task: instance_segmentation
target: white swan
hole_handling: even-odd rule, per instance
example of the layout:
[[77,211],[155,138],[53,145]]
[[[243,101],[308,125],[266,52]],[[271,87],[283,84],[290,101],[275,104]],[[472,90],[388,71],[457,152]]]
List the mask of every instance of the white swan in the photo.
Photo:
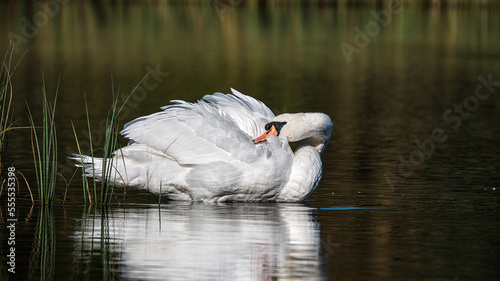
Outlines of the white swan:
[[[301,202],[317,187],[322,174],[322,165],[320,156],[329,141],[332,129],[332,123],[329,117],[322,113],[303,113],[274,115],[271,110],[260,101],[231,89],[233,94],[217,93],[205,96],[195,104],[174,99],[173,104],[163,107],[161,112],[138,118],[126,124],[121,132],[124,137],[130,140],[128,145],[114,152],[114,159],[108,159],[107,163],[112,163],[113,169],[109,179],[112,185],[132,187],[146,190],[154,194],[161,194],[173,200],[185,200],[217,202],[230,201],[263,202],[271,201],[282,202]],[[102,178],[103,158],[75,155],[74,160],[80,162],[77,166],[84,167],[87,176],[95,176],[98,181]],[[289,142],[302,141],[295,151],[290,150]]]

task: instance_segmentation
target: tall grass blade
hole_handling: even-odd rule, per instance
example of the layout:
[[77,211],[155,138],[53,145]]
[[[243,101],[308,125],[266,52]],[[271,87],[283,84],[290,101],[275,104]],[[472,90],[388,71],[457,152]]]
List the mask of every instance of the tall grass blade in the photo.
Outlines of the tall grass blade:
[[[95,166],[94,155],[94,151],[91,134],[91,130],[90,119],[88,109],[88,104],[86,95],[84,92],[85,107],[87,124],[88,134],[89,138],[90,150],[92,162],[92,177],[93,189],[94,199],[95,199],[97,192],[96,188],[97,184],[95,177]],[[89,203],[92,204],[92,196],[89,196]],[[86,190],[90,193],[90,188]]]
[[38,188],[40,202],[45,205],[50,205],[53,201],[55,191],[57,176],[57,137],[55,123],[55,114],[60,81],[60,77],[59,77],[55,94],[53,106],[49,103],[47,96],[45,83],[45,79],[43,76],[42,97],[42,131],[40,136],[37,133],[35,122],[29,106],[27,102],[28,116],[32,131],[31,140],[32,138],[32,149]]
[[[85,169],[82,168],[82,176],[83,190],[84,198],[86,201],[86,203],[88,203],[92,204],[92,200],[91,193],[90,194],[88,179],[87,180]],[[77,145],[78,153],[80,157],[81,163],[83,163],[83,157],[80,146],[76,131],[72,120],[71,122],[73,131],[75,139]],[[87,196],[88,194],[88,198],[87,200]]]
[[[90,120],[86,95],[84,93],[85,103],[85,108],[87,120],[87,124],[90,146],[90,156],[92,160],[91,164],[93,181],[93,193],[90,189],[88,181],[85,177],[83,184],[84,197],[87,198],[90,204],[96,204],[109,205],[112,201],[114,190],[113,182],[115,177],[122,177],[117,171],[114,152],[120,149],[119,138],[119,116],[125,105],[149,74],[146,74],[123,101],[123,105],[119,106],[119,89],[115,92],[113,77],[111,79],[112,85],[112,103],[111,108],[108,112],[106,119],[104,138],[104,142],[101,148],[95,149],[92,142],[92,138]],[[98,150],[102,150],[102,162],[100,174],[101,181],[100,184],[100,196],[98,197],[97,188],[98,184],[96,180],[95,161],[95,156],[94,152]],[[75,138],[78,148],[81,162],[83,162],[82,152],[80,149],[78,138],[73,126]],[[85,174],[84,170],[82,175]]]
[[2,64],[0,68],[0,136],[0,182],[3,182],[1,177],[3,169],[5,166],[5,158],[7,149],[7,145],[8,135],[10,131],[10,127],[12,123],[12,113],[11,109],[12,99],[12,89],[11,76],[12,78],[11,68],[12,56],[14,49],[9,50],[11,51],[7,51],[3,59],[2,60]]

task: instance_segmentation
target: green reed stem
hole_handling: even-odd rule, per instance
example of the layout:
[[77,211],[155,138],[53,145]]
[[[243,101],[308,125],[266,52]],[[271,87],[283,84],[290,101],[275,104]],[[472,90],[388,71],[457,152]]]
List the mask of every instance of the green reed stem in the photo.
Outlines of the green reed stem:
[[[120,106],[118,105],[119,101],[119,89],[115,92],[114,83],[112,77],[112,105],[110,110],[107,115],[105,129],[105,134],[103,146],[98,150],[102,150],[102,162],[100,192],[100,198],[97,197],[97,186],[94,155],[95,150],[92,141],[90,120],[86,95],[84,93],[85,103],[85,108],[87,119],[87,124],[90,146],[90,155],[92,159],[93,193],[91,191],[86,176],[85,171],[82,171],[83,181],[83,190],[86,203],[88,198],[88,203],[95,204],[110,205],[114,191],[114,186],[113,184],[114,178],[122,176],[116,170],[115,156],[114,152],[120,149],[119,138],[119,115],[128,101],[147,76],[149,74],[146,74],[126,98]],[[82,155],[78,138],[73,126],[76,143],[77,141],[78,153]],[[83,158],[81,155],[81,161]]]
[[[0,175],[3,170],[5,160],[5,156],[7,151],[8,137],[13,124],[12,125],[13,110],[11,110],[13,92],[11,79],[14,71],[16,69],[17,65],[12,66],[12,59],[14,51],[14,47],[10,46],[2,60],[0,68]],[[0,183],[1,181],[1,174],[0,176]]]
[[60,77],[59,77],[55,94],[53,105],[48,101],[44,77],[43,76],[42,97],[42,128],[41,141],[37,132],[34,119],[27,101],[28,117],[32,131],[32,147],[34,163],[37,180],[39,195],[39,200],[45,205],[50,205],[54,198],[57,175],[57,137],[55,123],[55,114],[60,81]]
[[[84,198],[86,203],[92,203],[92,199],[91,194],[89,188],[89,184],[86,175],[85,169],[82,169],[82,178],[83,190]],[[80,145],[76,132],[72,119],[71,121],[72,127],[75,139],[77,145],[78,153],[80,157],[81,162],[83,163],[83,158],[81,150]],[[87,194],[88,196],[88,202],[87,199]]]
[[119,115],[128,101],[147,76],[147,73],[134,88],[124,101],[120,107],[118,107],[119,95],[119,89],[115,92],[113,78],[112,81],[112,89],[113,99],[111,111],[107,115],[105,138],[103,148],[103,163],[101,189],[101,202],[104,204],[110,204],[114,190],[114,186],[112,183],[115,177],[121,177],[122,175],[118,174],[115,165],[116,165],[114,152],[120,149],[119,138]]

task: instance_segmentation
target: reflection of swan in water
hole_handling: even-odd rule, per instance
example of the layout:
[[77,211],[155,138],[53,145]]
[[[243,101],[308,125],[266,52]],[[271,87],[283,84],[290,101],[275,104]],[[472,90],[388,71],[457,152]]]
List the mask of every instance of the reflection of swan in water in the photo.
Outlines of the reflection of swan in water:
[[[312,280],[325,279],[320,252],[320,232],[319,225],[312,216],[312,209],[302,205],[235,205],[211,205],[195,204],[181,205],[177,204],[151,208],[125,209],[117,210],[103,217],[104,224],[98,219],[93,223],[89,218],[83,236],[84,253],[75,253],[87,261],[92,240],[94,248],[90,253],[96,258],[101,255],[101,244],[95,238],[102,238],[101,242],[112,241],[113,253],[108,254],[119,258],[110,263],[118,265],[116,275],[124,279],[196,280],[267,280],[273,278],[292,278]],[[74,238],[81,239],[82,233],[77,233]],[[103,230],[105,238],[100,236]],[[100,227],[105,224],[105,230]]]

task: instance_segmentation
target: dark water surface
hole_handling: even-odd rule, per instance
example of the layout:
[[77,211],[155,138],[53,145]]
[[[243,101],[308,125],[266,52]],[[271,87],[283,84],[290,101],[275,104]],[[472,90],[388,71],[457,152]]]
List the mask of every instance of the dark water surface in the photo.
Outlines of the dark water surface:
[[[87,95],[94,145],[102,144],[102,125],[112,101],[112,86],[125,96],[140,82],[141,91],[133,94],[121,117],[122,123],[154,112],[174,98],[194,101],[215,91],[228,92],[231,87],[264,101],[275,113],[318,111],[330,115],[334,124],[332,139],[323,156],[323,178],[317,190],[303,204],[234,204],[214,205],[165,202],[155,196],[127,190],[128,195],[116,194],[110,207],[85,208],[81,180],[77,175],[68,188],[64,207],[65,183],[60,180],[54,207],[31,206],[28,190],[23,182],[18,185],[15,238],[16,274],[8,273],[10,224],[5,190],[1,199],[1,280],[102,280],[496,280],[500,279],[500,194],[500,36],[500,19],[498,6],[422,7],[413,2],[392,6],[387,2],[359,6],[286,4],[269,1],[267,8],[250,1],[213,1],[126,3],[111,1],[29,4],[9,1],[0,3],[0,52],[7,52],[9,38],[17,40],[18,48],[13,60],[21,60],[13,76],[13,109],[17,127],[27,125],[26,100],[37,117],[41,114],[42,72],[51,97],[60,78],[56,120],[59,140],[59,171],[68,180],[75,170],[66,156],[77,151],[70,120],[84,141],[86,125],[83,94]],[[23,172],[37,197],[29,130],[19,129],[11,131],[6,163]],[[148,71],[153,75],[141,82]]]

